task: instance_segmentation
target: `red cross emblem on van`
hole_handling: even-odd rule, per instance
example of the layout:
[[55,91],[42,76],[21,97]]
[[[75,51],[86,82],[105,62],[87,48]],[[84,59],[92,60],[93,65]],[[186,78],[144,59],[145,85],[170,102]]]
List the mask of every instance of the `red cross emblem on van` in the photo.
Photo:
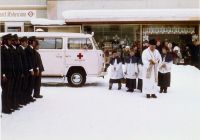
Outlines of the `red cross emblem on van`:
[[80,52],[77,56],[80,60],[83,56]]

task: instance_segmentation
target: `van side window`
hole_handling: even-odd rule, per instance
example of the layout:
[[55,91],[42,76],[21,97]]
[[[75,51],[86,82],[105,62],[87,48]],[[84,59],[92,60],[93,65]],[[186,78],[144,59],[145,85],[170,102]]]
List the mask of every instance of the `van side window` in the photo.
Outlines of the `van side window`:
[[62,39],[60,38],[37,38],[38,40],[39,45],[39,49],[62,49]]
[[89,38],[69,38],[68,41],[68,49],[85,49],[92,50],[93,48],[93,47],[92,43]]

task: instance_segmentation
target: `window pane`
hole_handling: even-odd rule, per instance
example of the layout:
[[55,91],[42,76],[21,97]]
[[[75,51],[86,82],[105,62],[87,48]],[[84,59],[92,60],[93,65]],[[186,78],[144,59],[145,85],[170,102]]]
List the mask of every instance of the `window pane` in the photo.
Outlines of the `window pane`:
[[39,38],[38,40],[39,44],[39,48],[42,49],[55,49],[56,48],[55,45],[55,38]]
[[69,38],[68,41],[68,49],[93,49],[92,42],[91,43],[90,39],[86,38]]
[[62,49],[62,39],[58,38],[56,40],[56,49]]

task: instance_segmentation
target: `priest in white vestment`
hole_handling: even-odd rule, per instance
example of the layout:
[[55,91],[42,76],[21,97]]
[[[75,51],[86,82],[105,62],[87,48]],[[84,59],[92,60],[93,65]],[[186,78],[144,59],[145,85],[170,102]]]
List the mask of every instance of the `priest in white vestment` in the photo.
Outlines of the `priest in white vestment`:
[[143,51],[142,55],[143,69],[143,93],[145,93],[147,98],[157,98],[156,94],[157,92],[156,90],[158,78],[158,66],[162,61],[161,55],[160,55],[159,51],[155,49],[156,47],[156,41],[157,40],[153,39],[149,41],[149,47]]

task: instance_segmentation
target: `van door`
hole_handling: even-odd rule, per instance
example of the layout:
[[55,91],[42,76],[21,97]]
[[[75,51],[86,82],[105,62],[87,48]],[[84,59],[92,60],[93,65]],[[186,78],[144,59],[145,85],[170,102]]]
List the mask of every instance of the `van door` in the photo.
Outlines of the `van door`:
[[68,38],[67,45],[68,50],[66,52],[66,58],[67,56],[66,62],[68,66],[82,66],[85,70],[88,76],[97,75],[98,73],[98,56],[97,52],[94,48],[91,40],[89,39],[91,38]]
[[43,63],[45,71],[43,73],[44,76],[63,76],[64,72],[64,55],[63,42],[63,38],[41,37],[39,39],[38,37],[39,47],[39,52],[41,56]]

